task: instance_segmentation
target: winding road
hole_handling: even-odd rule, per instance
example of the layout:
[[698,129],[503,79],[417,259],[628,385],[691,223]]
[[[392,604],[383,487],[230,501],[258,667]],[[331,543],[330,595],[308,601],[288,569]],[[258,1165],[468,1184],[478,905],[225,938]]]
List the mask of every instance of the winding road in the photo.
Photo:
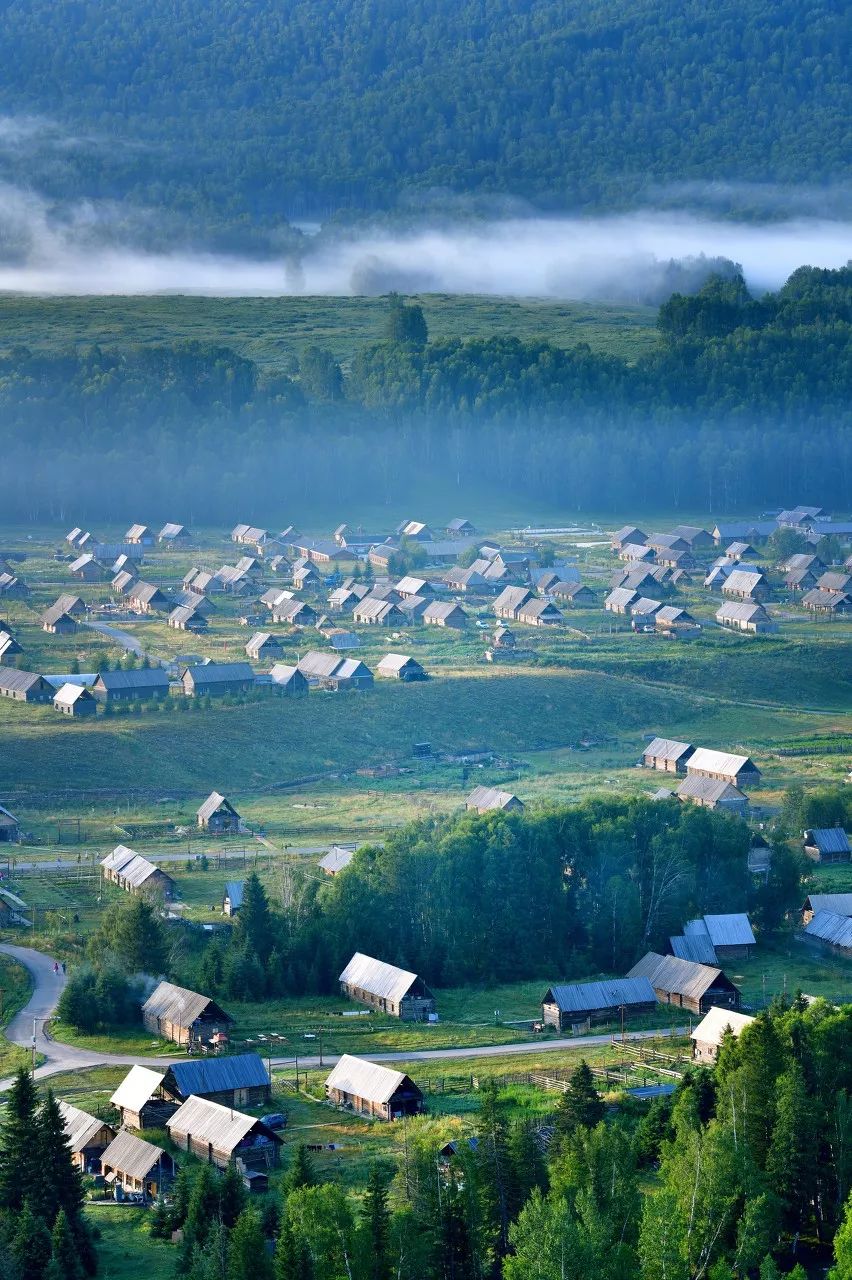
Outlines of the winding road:
[[[86,1050],[51,1039],[45,1032],[45,1024],[54,1011],[67,979],[61,972],[54,973],[54,958],[31,948],[0,943],[0,951],[25,967],[33,980],[33,992],[27,1004],[11,1021],[5,1030],[6,1039],[27,1049],[32,1049],[35,1030],[35,1050],[47,1060],[34,1071],[37,1080],[65,1072],[103,1066],[127,1066],[138,1065],[162,1067],[183,1059],[185,1055],[148,1057]],[[611,1040],[610,1035],[589,1035],[531,1043],[527,1041],[512,1044],[411,1051],[395,1051],[370,1054],[370,1060],[376,1062],[400,1062],[469,1059],[535,1053],[607,1045]],[[626,1039],[639,1040],[685,1034],[685,1027],[629,1032]],[[302,1070],[334,1065],[338,1060],[336,1055],[325,1054],[322,1060],[317,1056],[298,1056],[298,1067]],[[271,1057],[271,1066],[280,1068],[295,1067],[297,1058],[291,1057]],[[0,1081],[0,1093],[5,1092],[13,1081],[9,1078]]]

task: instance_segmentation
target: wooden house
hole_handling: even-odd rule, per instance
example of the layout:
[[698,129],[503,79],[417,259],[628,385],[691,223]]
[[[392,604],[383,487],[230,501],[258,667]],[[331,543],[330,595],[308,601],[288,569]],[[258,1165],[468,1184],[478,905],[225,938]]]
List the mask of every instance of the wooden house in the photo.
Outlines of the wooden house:
[[229,917],[235,917],[242,905],[244,892],[245,880],[226,882],[223,895],[222,906],[222,913]]
[[754,1018],[728,1008],[714,1007],[709,1009],[702,1020],[691,1032],[692,1048],[692,1058],[696,1063],[713,1065],[716,1061],[725,1035],[729,1033],[736,1037],[740,1035],[744,1028],[754,1022]]
[[271,1094],[271,1083],[267,1068],[258,1054],[250,1052],[175,1062],[167,1068],[162,1080],[162,1091],[165,1097],[182,1104],[193,1096],[206,1099],[228,1107],[259,1107],[268,1102]]
[[127,595],[133,587],[137,585],[139,581],[139,577],[133,568],[124,568],[117,571],[111,581],[111,587],[112,591],[119,595]]
[[368,594],[353,608],[353,619],[355,623],[391,627],[396,627],[404,625],[407,617],[397,604],[389,600],[383,600]]
[[249,691],[255,686],[255,675],[251,665],[242,662],[220,663],[210,662],[187,667],[181,675],[181,682],[186,696],[218,696]]
[[672,531],[672,535],[686,543],[690,550],[705,550],[713,547],[713,537],[707,530],[701,527],[685,525],[677,525]]
[[267,1169],[277,1166],[281,1137],[261,1120],[203,1097],[190,1096],[165,1124],[175,1146],[221,1169],[233,1165],[241,1171],[260,1168]]
[[405,1116],[417,1115],[425,1110],[422,1093],[409,1076],[388,1067],[345,1054],[340,1059],[327,1078],[325,1084],[326,1097],[333,1103],[361,1114],[389,1121]]
[[255,661],[269,660],[281,657],[284,644],[283,638],[272,633],[264,631],[257,631],[245,646],[246,655]]
[[433,540],[433,535],[428,525],[423,522],[409,520],[401,523],[396,530],[396,535],[402,537],[417,541],[427,542]]
[[348,867],[357,850],[357,846],[353,844],[342,845],[336,844],[318,861],[318,866],[327,876],[333,876]]
[[76,618],[62,608],[61,604],[58,602],[43,612],[41,616],[42,630],[48,633],[59,635],[67,635],[75,633],[79,627]]
[[163,1076],[160,1072],[138,1065],[133,1065],[109,1100],[119,1113],[122,1125],[137,1130],[163,1127],[166,1121],[176,1110],[175,1104],[164,1096],[162,1089]]
[[722,594],[731,600],[755,603],[763,603],[770,599],[771,591],[765,576],[761,571],[754,570],[734,569],[724,580],[721,585]]
[[507,586],[497,597],[494,602],[493,609],[495,616],[509,620],[516,620],[518,616],[518,611],[532,601],[534,595],[528,588],[521,586]]
[[736,786],[723,780],[688,773],[686,778],[678,785],[675,794],[679,800],[710,809],[728,813],[743,818],[747,818],[749,807],[748,799]]
[[294,697],[306,696],[309,691],[309,682],[297,666],[280,663],[272,665],[269,675],[276,692],[283,696]]
[[433,597],[436,589],[426,580],[412,575],[406,575],[395,584],[394,589],[400,600],[416,597]]
[[646,977],[654,989],[658,1001],[703,1014],[713,1006],[738,1009],[740,1005],[740,991],[719,968],[688,961],[672,956],[665,956],[649,951],[629,972],[627,977]]
[[55,689],[39,674],[14,669],[0,668],[0,697],[37,704],[46,704],[54,699]]
[[114,884],[125,892],[155,896],[161,896],[166,900],[173,898],[175,891],[175,881],[155,864],[124,845],[119,845],[100,862],[101,873],[105,881]]
[[828,951],[847,960],[852,960],[852,920],[849,916],[821,908],[812,916],[804,930],[802,937],[805,942],[821,951]]
[[475,536],[477,531],[474,525],[466,518],[454,518],[448,525],[445,530],[447,537],[452,539],[461,538],[467,538]]
[[376,675],[382,678],[398,679],[404,682],[421,681],[427,678],[426,672],[420,663],[408,655],[389,653],[381,659],[376,668]]
[[[699,939],[708,957],[703,963],[714,965],[730,960],[748,959],[754,954],[756,942],[747,913],[728,913],[707,915],[686,923],[683,936],[687,941]],[[696,956],[681,956],[681,958],[699,958]],[[673,946],[675,954],[681,954]]]
[[92,692],[97,701],[107,703],[160,700],[169,696],[169,680],[167,672],[160,667],[124,669],[100,672],[92,686]]
[[656,555],[669,552],[686,552],[690,550],[689,544],[685,539],[674,533],[669,534],[653,533],[647,538],[647,544],[652,548]]
[[515,794],[491,787],[478,786],[471,792],[466,801],[466,809],[481,814],[498,810],[510,812],[523,812],[525,805]]
[[816,586],[816,576],[809,568],[797,568],[785,572],[784,585],[787,590],[793,592],[811,592]]
[[398,544],[387,543],[383,543],[371,547],[367,557],[370,564],[376,569],[383,571],[389,571],[393,558],[399,554],[400,548]]
[[0,663],[6,662],[10,659],[19,655],[23,652],[22,647],[8,630],[0,629]]
[[654,549],[646,544],[631,543],[627,543],[618,550],[618,559],[625,562],[634,563],[653,560],[655,554]]
[[153,531],[147,526],[140,524],[133,524],[127,531],[124,537],[124,541],[131,546],[153,546],[155,539]]
[[802,924],[806,925],[819,910],[827,910],[833,913],[852,918],[852,891],[843,893],[828,893],[810,894],[806,899],[801,909],[802,915]]
[[624,587],[615,587],[604,600],[604,609],[609,612],[621,615],[627,615],[634,603],[638,601],[639,595],[636,590]]
[[701,628],[695,617],[683,608],[671,605],[664,605],[654,614],[654,623],[657,630],[670,637],[685,638],[698,634]]
[[127,592],[128,604],[131,610],[141,615],[145,615],[155,612],[171,612],[171,607],[169,601],[164,593],[154,584],[138,580]]
[[421,615],[423,624],[462,630],[467,626],[468,616],[461,606],[451,601],[431,601],[425,605]]
[[750,757],[706,748],[700,747],[694,750],[687,762],[687,773],[723,780],[741,788],[751,785],[758,785],[761,779],[761,773]]
[[221,794],[215,791],[210,794],[197,811],[197,826],[211,834],[239,834],[243,829],[242,819],[232,804]]
[[317,620],[317,614],[315,609],[303,601],[294,598],[287,600],[281,600],[271,610],[273,624],[284,624],[295,627],[307,627],[315,625]]
[[514,650],[516,646],[516,638],[513,632],[507,627],[497,627],[493,633],[491,643],[494,648],[509,650]]
[[803,834],[803,845],[805,856],[818,863],[849,862],[852,857],[848,835],[841,826],[822,829],[808,829]]
[[227,1038],[233,1019],[211,998],[163,980],[148,998],[142,1008],[142,1024],[152,1033],[194,1050],[217,1043],[222,1037]]
[[852,594],[852,573],[847,572],[825,571],[818,577],[816,585],[822,591],[845,595]]
[[55,709],[64,715],[77,718],[96,715],[97,703],[91,692],[81,685],[68,682],[62,685],[53,698],[53,704]]
[[613,551],[619,551],[627,544],[645,545],[648,539],[646,534],[640,529],[634,526],[624,526],[613,534],[611,540],[611,547]]
[[596,1023],[619,1021],[623,1011],[625,1019],[651,1012],[656,1008],[657,1000],[654,990],[647,978],[641,977],[566,984],[552,984],[542,998],[542,1022],[562,1032]]
[[0,803],[0,844],[17,844],[21,837],[21,825],[15,815],[11,813]]
[[526,625],[540,627],[557,626],[563,623],[563,616],[559,609],[550,601],[539,598],[533,598],[517,608],[515,618],[517,622]]
[[801,603],[804,608],[816,614],[833,617],[839,617],[852,613],[852,594],[835,592],[816,587],[804,593]]
[[63,1122],[66,1141],[71,1153],[72,1163],[81,1173],[100,1171],[100,1158],[116,1136],[116,1129],[101,1118],[93,1116],[62,1100],[57,1103]]
[[434,996],[423,980],[415,974],[356,951],[339,977],[341,992],[352,1000],[404,1021],[426,1022],[436,1008]]
[[145,1201],[157,1200],[174,1179],[174,1160],[166,1151],[122,1129],[103,1153],[100,1160],[100,1169],[107,1183],[126,1193],[141,1194]]
[[30,593],[29,587],[21,578],[7,571],[5,572],[0,572],[0,595],[13,599],[22,599],[27,597]]
[[[207,631],[209,627],[209,621],[206,610],[197,603],[178,604],[169,614],[167,624],[170,628],[199,634]],[[205,597],[197,597],[198,601],[203,601]]]
[[715,616],[717,624],[730,629],[755,634],[770,634],[777,631],[778,627],[761,605],[749,602],[730,602],[723,605],[717,612]]
[[580,582],[565,582],[560,580],[549,589],[547,594],[559,600],[562,604],[572,607],[594,607],[597,603],[597,595],[592,589]]
[[643,763],[645,767],[671,773],[680,773],[685,774],[687,762],[693,753],[695,749],[691,744],[657,737],[648,743],[643,753]]
[[184,547],[190,544],[191,538],[190,532],[185,525],[177,523],[166,523],[161,529],[157,538],[158,542],[168,547]]
[[71,563],[68,571],[71,576],[83,581],[93,583],[102,581],[105,577],[105,570],[97,561],[92,553],[84,553]]

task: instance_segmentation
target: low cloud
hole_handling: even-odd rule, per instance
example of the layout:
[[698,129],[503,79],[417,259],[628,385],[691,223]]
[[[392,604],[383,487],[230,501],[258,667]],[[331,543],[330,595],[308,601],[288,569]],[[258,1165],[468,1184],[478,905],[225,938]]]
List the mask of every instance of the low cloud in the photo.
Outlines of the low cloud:
[[724,259],[741,264],[750,286],[757,292],[778,287],[798,265],[839,267],[852,256],[852,219],[801,217],[758,223],[742,223],[677,212],[652,210],[611,217],[567,218],[523,216],[479,221],[449,222],[403,230],[365,229],[307,237],[300,252],[259,259],[207,252],[191,247],[164,251],[139,247],[156,239],[150,233],[158,215],[121,206],[83,202],[73,206],[51,207],[42,197],[7,185],[0,188],[0,290],[34,294],[130,294],[175,292],[226,296],[378,294],[394,289],[406,292],[439,292],[624,302],[651,300],[680,278],[670,263],[685,263],[687,272],[709,269],[700,259]]

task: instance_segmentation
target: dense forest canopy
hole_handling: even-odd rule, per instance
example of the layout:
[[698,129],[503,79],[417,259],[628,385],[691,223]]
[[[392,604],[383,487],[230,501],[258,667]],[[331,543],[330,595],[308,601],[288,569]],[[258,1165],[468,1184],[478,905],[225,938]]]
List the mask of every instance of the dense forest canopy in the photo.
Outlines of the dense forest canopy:
[[852,267],[834,271],[801,268],[778,293],[753,299],[739,276],[712,278],[696,295],[674,295],[659,311],[660,346],[632,363],[581,344],[564,350],[541,338],[430,339],[420,309],[391,296],[383,340],[363,347],[346,369],[320,345],[303,349],[298,372],[260,371],[251,359],[226,347],[199,343],[33,351],[12,342],[0,356],[0,439],[8,464],[29,477],[29,483],[6,497],[9,518],[123,519],[127,500],[115,477],[133,471],[139,476],[151,514],[167,518],[177,505],[191,522],[231,520],[235,489],[251,490],[254,509],[274,522],[284,508],[307,512],[372,493],[374,501],[402,501],[412,482],[445,490],[448,476],[460,500],[472,489],[512,488],[578,511],[705,509],[711,514],[796,501],[803,491],[820,492],[827,506],[847,507],[852,460]]
[[842,178],[848,161],[849,87],[845,51],[852,42],[847,8],[827,0],[593,0],[589,3],[519,0],[300,0],[283,6],[268,0],[154,0],[86,5],[76,0],[8,0],[3,6],[4,72],[0,109],[18,122],[2,132],[2,175],[60,197],[129,198],[134,204],[191,215],[197,228],[237,240],[249,238],[251,225],[306,214],[387,207],[433,195],[506,194],[552,209],[624,207],[647,193],[690,182],[821,184]]

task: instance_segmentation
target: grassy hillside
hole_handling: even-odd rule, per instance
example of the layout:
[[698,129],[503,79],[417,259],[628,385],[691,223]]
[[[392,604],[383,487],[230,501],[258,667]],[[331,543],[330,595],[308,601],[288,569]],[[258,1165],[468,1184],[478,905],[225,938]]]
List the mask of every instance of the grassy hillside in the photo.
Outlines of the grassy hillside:
[[[412,187],[445,198],[460,193],[508,193],[555,207],[625,204],[653,185],[698,180],[816,182],[838,176],[846,159],[848,104],[845,11],[828,0],[711,0],[596,0],[592,2],[439,0],[429,5],[401,5],[395,0],[299,0],[295,3],[164,0],[128,5],[111,0],[86,8],[71,0],[11,0],[4,7],[4,76],[0,110],[58,121],[26,130],[7,151],[6,172],[63,196],[131,197],[141,208],[160,207],[190,220],[196,237],[248,242],[254,225],[280,216],[391,205]],[[168,244],[172,228],[140,217],[137,232]]]
[[[49,298],[0,295],[0,350],[22,344],[34,351],[62,350],[72,343],[122,347],[129,342],[155,346],[188,340],[226,345],[252,361],[267,375],[290,373],[307,345],[321,344],[346,365],[362,346],[380,340],[387,317],[387,301],[380,298],[260,298],[134,297]],[[433,338],[470,338],[512,334],[524,339],[546,338],[564,348],[584,341],[594,350],[633,360],[657,347],[655,307],[527,301],[426,294],[418,298]]]

